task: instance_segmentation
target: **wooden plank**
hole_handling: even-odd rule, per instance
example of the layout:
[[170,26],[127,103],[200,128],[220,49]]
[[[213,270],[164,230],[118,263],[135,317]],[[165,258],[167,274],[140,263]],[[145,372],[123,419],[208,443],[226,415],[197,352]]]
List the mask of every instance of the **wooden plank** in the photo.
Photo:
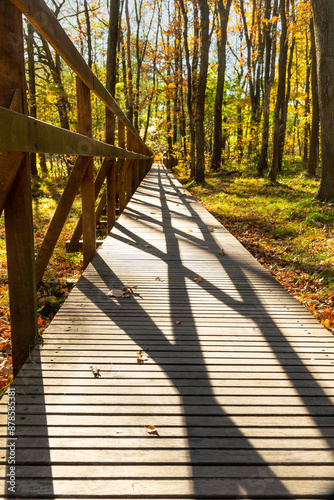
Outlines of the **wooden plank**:
[[[60,55],[87,86],[92,91],[99,97],[110,110],[114,112],[126,127],[130,129],[135,136],[141,141],[138,132],[125,115],[111,95],[93,73],[73,43],[69,38],[51,11],[43,0],[13,0],[13,2],[52,46],[56,51]],[[150,157],[152,154],[145,144],[145,149]]]
[[0,107],[0,150],[5,151],[22,152],[20,151],[39,153],[91,156],[97,156],[118,158],[139,159],[143,159],[147,158],[142,155],[86,137],[77,133],[49,124],[28,116]]
[[[216,231],[200,229],[204,223],[213,224],[205,212],[189,203],[190,198],[167,171],[156,165],[141,185],[45,334],[14,383],[16,393],[17,485],[32,497],[57,495],[80,498],[94,494],[96,498],[140,498],[209,499],[214,498],[321,499],[333,488],[333,459],[334,337],[328,332],[251,258],[247,251],[214,222]],[[125,286],[139,285],[129,299],[119,299],[106,295],[111,290]],[[5,395],[0,404],[0,433],[6,436],[7,408]],[[0,446],[0,462],[6,471],[6,438]],[[137,364],[137,350],[148,350],[149,358],[145,363]],[[163,190],[170,198],[174,192],[180,206],[168,206]],[[159,434],[149,437],[144,426],[154,424]],[[220,245],[225,248],[226,258],[215,257]],[[100,377],[95,378],[90,368],[94,365],[100,369]],[[200,275],[202,282],[193,281]]]

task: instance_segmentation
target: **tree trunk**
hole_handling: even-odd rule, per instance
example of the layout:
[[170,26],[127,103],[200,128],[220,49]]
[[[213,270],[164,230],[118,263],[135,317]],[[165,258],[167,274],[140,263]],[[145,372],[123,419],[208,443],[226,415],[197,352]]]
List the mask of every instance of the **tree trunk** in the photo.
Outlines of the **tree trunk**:
[[[35,65],[33,43],[34,31],[33,27],[28,21],[27,53],[28,55],[28,64],[29,86],[29,115],[35,118],[37,117],[36,90]],[[38,177],[37,165],[36,158],[36,153],[30,153],[30,165],[31,173],[34,177]]]
[[117,80],[117,49],[119,37],[119,20],[120,0],[114,0],[110,3],[109,26],[108,34],[107,57],[107,65],[106,87],[113,97],[115,97],[115,91]]
[[[272,182],[276,182],[277,177],[279,170],[280,140],[280,136],[283,127],[281,119],[282,109],[285,97],[286,72],[287,62],[287,53],[288,49],[287,30],[286,10],[285,5],[285,0],[280,0],[281,35],[280,40],[279,68],[278,85],[276,101],[274,123],[273,146],[273,156],[271,169],[269,175],[269,177]],[[288,5],[289,0],[287,2]]]
[[311,73],[312,95],[312,118],[308,164],[308,176],[315,177],[318,165],[319,151],[319,102],[318,93],[317,70],[317,63],[315,41],[313,20],[312,19],[310,24],[311,32]]
[[86,24],[87,34],[87,40],[88,60],[88,65],[91,69],[92,65],[92,47],[91,28],[90,19],[88,6],[87,1],[88,0],[84,0],[84,8]]
[[125,7],[126,20],[127,30],[126,47],[127,57],[127,83],[128,97],[126,106],[127,110],[128,119],[133,123],[133,91],[132,76],[131,53],[131,29],[130,24],[128,4],[128,0],[126,0]]
[[287,84],[286,93],[282,104],[281,115],[281,121],[279,139],[279,158],[278,169],[280,173],[282,170],[283,158],[285,139],[287,118],[288,110],[288,106],[290,98],[291,86],[291,78],[293,57],[295,44],[295,38],[293,38],[291,46],[287,71]]
[[[269,124],[270,110],[270,99],[272,87],[275,78],[276,46],[277,21],[274,21],[271,29],[268,21],[270,20],[271,0],[266,0],[265,23],[266,21],[265,32],[265,48],[266,52],[265,67],[265,80],[264,85],[263,108],[262,142],[260,156],[257,169],[258,169],[258,174],[261,178],[268,168],[268,156],[269,134],[270,122]],[[278,0],[275,0],[272,14],[272,18],[276,19],[277,16]]]
[[[306,38],[306,71],[305,94],[306,94],[305,101],[305,106],[304,117],[305,121],[304,130],[303,153],[303,165],[306,167],[308,164],[309,140],[310,136],[310,124],[309,120],[310,110],[310,84],[311,68],[312,62],[310,62],[309,40],[307,31]],[[298,71],[298,67],[296,62],[296,71]],[[312,46],[311,49],[312,52]],[[312,53],[311,56],[312,59]]]
[[200,69],[197,88],[196,111],[196,129],[195,133],[196,141],[196,166],[195,179],[197,183],[203,183],[205,179],[205,131],[204,127],[205,107],[205,98],[207,79],[210,43],[209,32],[209,8],[207,0],[199,0],[199,3],[201,15],[201,30],[200,63]]
[[311,0],[313,10],[317,63],[317,70],[319,90],[319,105],[320,111],[321,133],[322,171],[321,181],[317,197],[322,200],[331,200],[334,196],[334,137],[333,133],[334,113],[334,88],[333,84],[334,78],[334,4],[333,0]]
[[217,45],[218,51],[218,73],[216,94],[215,98],[214,119],[214,137],[211,169],[215,171],[219,171],[221,166],[222,146],[222,105],[223,101],[225,77],[226,59],[227,24],[232,0],[227,0],[225,7],[223,0],[218,0],[218,5],[217,5],[220,23],[217,30],[218,41]]

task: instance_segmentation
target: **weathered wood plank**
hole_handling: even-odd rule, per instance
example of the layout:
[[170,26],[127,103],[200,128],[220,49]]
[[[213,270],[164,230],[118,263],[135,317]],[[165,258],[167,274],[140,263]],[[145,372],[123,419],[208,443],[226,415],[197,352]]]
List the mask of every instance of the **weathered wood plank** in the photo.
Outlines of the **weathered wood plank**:
[[[223,229],[196,205],[169,173],[155,166],[138,189],[111,232],[49,328],[15,381],[18,491],[29,491],[32,497],[57,495],[79,497],[91,496],[112,498],[209,499],[214,498],[321,499],[333,489],[333,458],[334,338],[300,305]],[[107,295],[109,291],[126,286],[138,285],[129,299],[118,299]],[[6,395],[0,404],[0,433],[5,433],[7,421]],[[142,364],[137,364],[137,350],[148,350],[149,359]],[[0,447],[0,466],[6,463],[5,438]],[[147,436],[145,425],[156,425],[157,435]],[[91,369],[92,364],[100,369],[100,377],[95,378]],[[214,232],[202,229],[204,221],[216,228]],[[167,205],[173,193],[179,205]],[[226,255],[215,258],[222,245]],[[193,281],[200,275],[203,281]]]
[[41,153],[73,155],[136,159],[146,159],[147,157],[94,139],[86,137],[78,133],[63,129],[28,116],[0,107],[0,150],[4,151]]

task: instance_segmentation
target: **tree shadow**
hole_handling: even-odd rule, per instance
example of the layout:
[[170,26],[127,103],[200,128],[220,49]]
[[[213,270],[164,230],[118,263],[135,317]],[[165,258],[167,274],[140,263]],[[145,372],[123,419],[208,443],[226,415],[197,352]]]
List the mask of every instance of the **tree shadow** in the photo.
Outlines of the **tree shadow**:
[[[131,238],[141,244],[140,251],[163,261],[167,267],[169,314],[173,340],[169,340],[165,329],[146,312],[139,300],[117,301],[117,310],[123,313],[115,315],[110,309],[104,310],[105,293],[84,276],[79,280],[77,288],[144,350],[149,347],[150,358],[161,368],[177,390],[182,402],[184,422],[188,437],[188,462],[191,466],[193,487],[191,498],[227,498],[231,499],[252,498],[327,498],[328,491],[309,491],[305,485],[287,487],[289,480],[278,477],[274,470],[284,464],[287,468],[328,462],[328,450],[325,443],[317,455],[306,449],[300,450],[297,438],[291,438],[289,445],[280,449],[271,443],[257,448],[244,431],[248,426],[261,428],[278,426],[295,427],[307,416],[318,429],[330,449],[333,445],[331,423],[333,412],[332,403],[317,380],[317,365],[332,369],[330,362],[322,359],[316,362],[301,359],[258,295],[253,282],[261,280],[273,289],[280,286],[264,270],[231,254],[219,255],[220,246],[187,200],[182,200],[189,212],[191,220],[201,228],[202,239],[175,228],[164,192],[166,180],[180,194],[170,175],[161,167],[157,167],[162,213],[162,223],[146,215],[141,216],[139,223],[148,222],[164,230],[166,251],[159,250],[152,241],[141,238],[134,232],[118,223],[117,228],[125,237],[111,233],[110,238],[123,240]],[[208,362],[201,346],[202,331],[230,325],[233,336],[235,314],[229,319],[226,309],[237,312],[242,326],[253,327],[267,344],[273,360],[244,358],[238,364],[228,357]],[[216,379],[222,382],[249,379],[256,386],[258,379],[274,379],[278,374],[290,383],[302,405],[284,402],[274,407],[271,399],[263,399],[261,406],[246,393],[237,404],[216,396],[212,382]],[[202,272],[203,263],[182,259],[179,243],[180,234],[192,245],[205,247],[209,260],[219,261],[219,269],[215,263],[214,273],[224,276],[226,282],[233,284],[236,293],[232,294],[215,285],[209,278],[205,279],[205,264]],[[189,292],[188,282],[203,274],[202,280],[196,285],[222,307],[222,315],[218,323],[210,313],[205,317],[205,303],[196,310]],[[125,285],[111,268],[112,264],[102,249],[91,263],[109,289]],[[138,338],[138,328],[125,326],[122,320],[131,307],[131,314],[144,324],[150,335],[142,345]],[[196,355],[194,359],[182,357],[185,338],[189,339]],[[226,431],[227,440],[208,436],[203,429],[213,428]],[[200,383],[201,391],[195,396],[190,389],[193,380]],[[189,491],[183,490],[175,498],[189,498]],[[130,208],[124,212],[137,218],[134,210]],[[194,439],[194,429],[200,429],[200,438]],[[312,397],[304,388],[312,388]],[[162,354],[156,348],[159,343]],[[180,318],[182,324],[175,324]]]

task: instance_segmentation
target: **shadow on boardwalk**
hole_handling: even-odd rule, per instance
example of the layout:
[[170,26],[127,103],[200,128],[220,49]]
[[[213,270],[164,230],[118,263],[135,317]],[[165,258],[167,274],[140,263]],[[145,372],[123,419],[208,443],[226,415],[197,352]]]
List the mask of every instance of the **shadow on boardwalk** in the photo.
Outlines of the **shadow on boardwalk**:
[[[197,329],[194,309],[187,284],[201,273],[200,267],[196,273],[182,260],[179,240],[180,236],[194,246],[210,250],[239,295],[237,300],[225,291],[204,278],[198,284],[212,300],[230,308],[259,330],[275,358],[275,366],[281,369],[285,380],[289,381],[305,410],[303,414],[291,410],[284,418],[299,419],[307,416],[322,435],[325,447],[319,453],[319,457],[333,447],[333,408],[330,400],[314,376],[275,323],[257,294],[252,282],[261,279],[264,283],[272,277],[257,268],[251,269],[231,255],[219,256],[220,248],[210,232],[204,227],[200,237],[173,227],[172,220],[173,212],[167,206],[166,193],[182,195],[179,188],[173,184],[172,177],[163,169],[158,170],[158,184],[145,181],[145,191],[152,191],[152,200],[160,198],[163,218],[160,222],[131,208],[126,209],[129,216],[141,223],[157,224],[160,234],[162,228],[165,236],[166,252],[161,252],[152,242],[141,239],[138,234],[119,224],[111,237],[127,243],[131,239],[138,241],[143,251],[164,262],[167,268],[169,314],[172,327],[173,342],[169,341],[163,329],[159,327],[141,305],[139,301],[131,300],[131,313],[140,318],[150,332],[150,338],[154,341],[151,347],[148,340],[140,347],[145,350],[150,347],[149,355],[161,368],[177,390],[182,402],[184,425],[187,432],[189,461],[185,464],[192,467],[193,494],[181,493],[170,497],[179,500],[183,498],[232,499],[317,499],[330,498],[326,491],[308,491],[302,478],[299,485],[289,488],[289,480],[294,480],[293,467],[299,464],[314,465],[309,459],[303,460],[303,454],[311,451],[291,446],[287,449],[263,448],[257,449],[243,431],[248,416],[252,427],[260,426],[264,416],[277,423],[284,410],[276,412],[264,401],[263,409],[257,405],[250,404],[240,419],[241,412],[231,410],[218,402],[203,354]],[[105,311],[106,295],[83,274],[76,287],[92,302],[138,345],[138,330],[124,327],[124,317],[127,313],[128,301],[119,300],[118,308],[124,315]],[[22,452],[22,464],[26,452],[35,454],[37,463],[45,466],[42,486],[33,490],[41,492],[35,498],[54,498],[50,453],[48,449],[47,418],[43,409],[39,411],[34,424],[34,410],[30,412],[32,425],[45,429],[43,450],[27,450]],[[119,288],[124,285],[105,261],[102,253],[95,256],[92,264],[108,288]],[[193,364],[181,364],[185,345],[183,325],[176,325],[175,321],[179,319],[180,303],[187,318],[187,331],[191,331],[191,347],[196,356]],[[43,377],[37,348],[34,352],[34,374],[35,384],[41,384],[39,406],[44,408]],[[169,491],[156,495],[124,495],[120,492],[110,494],[110,498],[148,498],[155,499],[169,497]],[[188,210],[187,218],[197,220],[199,227],[205,226],[205,222],[198,219],[198,215],[186,198],[181,198],[183,206]],[[241,365],[234,365],[232,372],[238,372],[238,378],[242,380],[249,376],[250,370],[246,358]],[[281,465],[291,466],[289,477],[278,477],[274,472]],[[38,479],[27,478],[25,490],[19,498],[30,498],[29,489],[33,482],[38,483]],[[216,443],[210,427],[220,429],[227,445],[223,447],[221,438]],[[24,372],[21,385],[33,383],[33,378],[24,379]],[[89,498],[89,491],[78,492],[78,497]],[[24,405],[19,419],[20,425],[24,425]],[[164,359],[156,352],[158,343]],[[212,364],[218,366],[221,360],[217,358]],[[189,388],[195,379],[193,391],[189,392]],[[134,460],[141,460],[138,452]],[[226,385],[232,385],[233,381],[227,381]],[[200,393],[194,396],[196,387]],[[309,388],[312,397],[306,394]],[[170,185],[166,186],[166,175]],[[268,363],[268,374],[272,369]],[[243,420],[242,427],[237,424]],[[198,434],[195,428],[201,428]]]
[[[229,415],[217,401],[213,391],[196,330],[195,320],[185,280],[192,280],[198,275],[182,264],[180,252],[176,250],[178,246],[177,229],[173,228],[170,213],[168,209],[160,173],[159,178],[160,193],[154,192],[155,196],[160,195],[163,219],[161,225],[164,229],[166,240],[166,254],[153,247],[144,250],[167,263],[168,269],[168,282],[170,290],[174,289],[175,270],[178,270],[177,288],[178,294],[169,294],[170,316],[173,325],[178,317],[178,307],[181,302],[190,319],[186,323],[193,330],[192,343],[196,343],[196,351],[199,356],[194,367],[185,366],[182,373],[176,371],[174,365],[176,356],[181,350],[182,343],[179,339],[182,334],[182,327],[174,325],[174,343],[169,342],[164,333],[145,312],[137,301],[135,306],[138,316],[145,317],[145,323],[154,334],[154,341],[160,341],[163,348],[165,357],[171,360],[163,363],[159,358],[155,359],[154,346],[150,350],[150,357],[162,368],[182,397],[186,429],[190,430],[199,425],[199,417],[214,416],[218,426],[229,426],[229,434],[238,444],[236,448],[215,448],[212,439],[202,437],[200,448],[192,448],[191,443],[191,432],[188,437],[189,443],[190,462],[193,468],[193,498],[228,498],[232,499],[245,498],[328,498],[324,492],[309,497],[307,492],[291,494],[281,480],[273,472],[270,466],[284,462],[292,465],[303,461],[296,459],[297,454],[303,454],[302,450],[292,450],[290,459],[281,460],[278,449],[276,459],[266,461],[235,423],[234,415]],[[331,402],[317,381],[278,328],[259,299],[241,264],[229,257],[225,256],[220,261],[227,275],[235,286],[241,299],[236,300],[222,290],[203,280],[198,285],[204,288],[212,297],[243,315],[259,328],[284,372],[299,396],[308,414],[332,448],[333,434],[329,426],[324,426],[324,417],[334,415]],[[201,389],[205,388],[205,399],[200,394],[196,398],[196,404],[189,404],[189,394],[187,388],[181,381],[187,369],[196,371],[196,379],[201,380]],[[198,474],[200,465],[231,467],[224,482],[206,483]],[[112,282],[114,287],[123,285],[99,254],[92,263],[108,285]],[[82,293],[90,287],[89,295],[96,297],[96,305],[102,304],[104,294],[96,287],[92,294],[92,282],[80,281]],[[218,255],[220,249],[211,236],[203,233],[204,241],[191,235],[182,235],[202,246],[209,243],[216,246],[214,254]],[[129,230],[118,225],[124,236],[111,235],[125,242],[132,238],[141,244],[150,243],[143,240]],[[307,387],[312,389],[313,398],[306,396],[299,383],[294,383],[302,378]],[[179,254],[179,263],[167,259],[170,252]],[[191,204],[184,200],[191,216],[198,216],[192,209]],[[253,307],[248,312],[242,307],[249,304]],[[269,277],[264,271],[260,278],[265,280]],[[144,351],[150,345],[146,340],[145,345],[141,346]],[[117,319],[110,314],[110,318],[117,326]],[[284,349],[276,348],[279,340]],[[244,474],[248,466],[250,475]],[[124,330],[132,338],[132,332]],[[134,218],[141,214],[133,212]],[[250,415],[254,415],[250,406]],[[121,307],[125,302],[119,301]],[[169,178],[173,190],[175,188]],[[275,448],[271,456],[275,456]],[[121,329],[125,328],[122,322]]]

